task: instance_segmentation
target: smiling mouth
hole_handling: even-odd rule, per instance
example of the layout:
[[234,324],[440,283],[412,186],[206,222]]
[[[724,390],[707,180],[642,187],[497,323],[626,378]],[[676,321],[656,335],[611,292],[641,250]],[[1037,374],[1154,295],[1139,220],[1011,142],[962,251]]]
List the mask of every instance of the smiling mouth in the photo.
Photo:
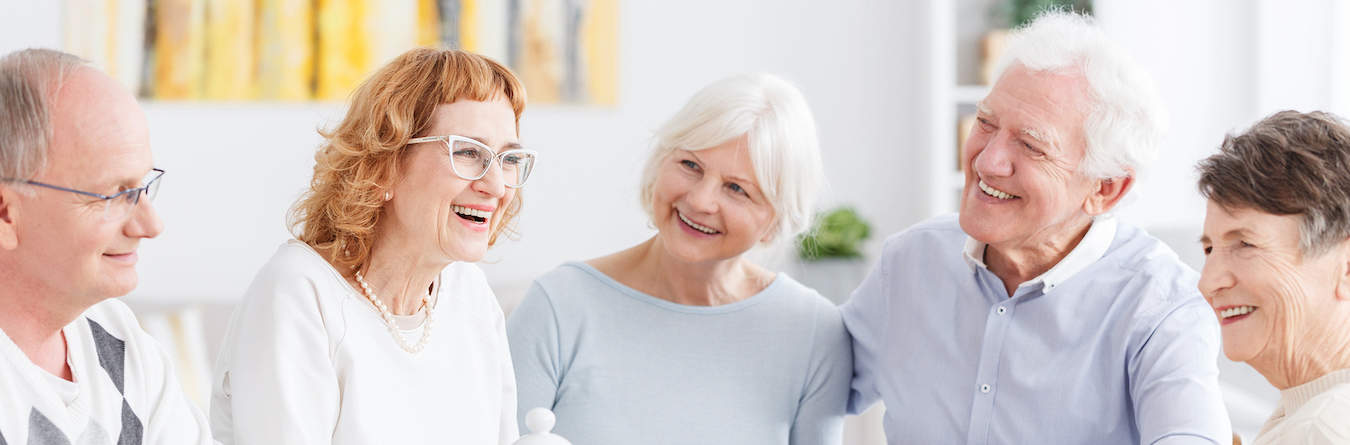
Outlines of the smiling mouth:
[[1256,306],[1243,305],[1241,306],[1234,306],[1218,311],[1218,316],[1222,324],[1226,324],[1238,321],[1245,318],[1258,309]]
[[476,223],[484,223],[490,218],[493,212],[491,211],[479,210],[457,205],[452,205],[452,211],[461,218]]
[[981,191],[988,196],[990,196],[1002,200],[1007,200],[1018,199],[1020,197],[997,189],[989,185],[982,180],[978,180],[978,186]]
[[713,235],[720,234],[721,232],[715,230],[702,225],[696,223],[689,219],[685,218],[677,209],[676,213],[680,220],[688,226],[702,233]]

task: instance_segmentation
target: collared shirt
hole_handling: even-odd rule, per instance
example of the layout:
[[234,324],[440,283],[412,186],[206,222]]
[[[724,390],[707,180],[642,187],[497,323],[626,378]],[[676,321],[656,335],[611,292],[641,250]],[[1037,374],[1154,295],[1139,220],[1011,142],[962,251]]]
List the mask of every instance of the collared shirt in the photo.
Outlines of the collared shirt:
[[884,423],[890,444],[913,443],[1019,444],[1026,443],[1082,444],[1229,443],[1232,434],[1217,380],[1220,337],[1217,319],[1196,288],[1197,274],[1181,263],[1170,249],[1141,230],[1106,217],[1098,220],[1069,254],[1046,273],[1018,286],[1010,298],[1002,281],[983,264],[984,245],[970,241],[953,214],[925,222],[888,239],[876,267],[842,309],[844,321],[854,340],[855,371],[849,409],[858,413],[880,399],[887,406]]

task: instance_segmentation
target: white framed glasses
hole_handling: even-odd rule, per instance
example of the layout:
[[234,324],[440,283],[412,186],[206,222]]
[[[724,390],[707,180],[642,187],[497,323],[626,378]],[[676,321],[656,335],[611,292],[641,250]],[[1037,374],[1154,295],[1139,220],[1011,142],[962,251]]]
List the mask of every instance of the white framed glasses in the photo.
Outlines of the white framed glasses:
[[452,170],[459,178],[470,181],[475,181],[484,177],[493,163],[497,163],[502,170],[505,185],[514,188],[522,187],[530,175],[537,159],[537,152],[530,150],[517,148],[496,152],[486,145],[474,139],[457,135],[446,135],[415,138],[409,140],[408,144],[434,142],[443,143],[452,161]]

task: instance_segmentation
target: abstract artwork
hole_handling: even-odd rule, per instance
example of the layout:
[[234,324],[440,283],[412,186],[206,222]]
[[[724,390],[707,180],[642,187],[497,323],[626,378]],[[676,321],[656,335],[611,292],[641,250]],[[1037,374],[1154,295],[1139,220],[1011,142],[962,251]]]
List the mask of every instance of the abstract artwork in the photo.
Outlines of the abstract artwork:
[[618,100],[618,0],[64,0],[64,49],[94,61],[143,97],[159,100],[264,101],[342,101],[374,70],[408,49],[420,46],[456,48],[483,54],[509,65],[524,81],[530,102],[613,106]]

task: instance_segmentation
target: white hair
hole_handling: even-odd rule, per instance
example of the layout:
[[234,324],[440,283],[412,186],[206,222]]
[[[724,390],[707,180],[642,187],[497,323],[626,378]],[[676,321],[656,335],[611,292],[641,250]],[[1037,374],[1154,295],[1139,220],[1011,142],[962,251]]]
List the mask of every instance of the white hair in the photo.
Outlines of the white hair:
[[48,49],[27,49],[9,54],[0,59],[0,181],[26,181],[37,175],[45,164],[52,135],[51,108],[55,96],[66,76],[76,69],[89,65],[86,61],[70,54]]
[[1078,170],[1089,177],[1099,179],[1132,176],[1137,178],[1143,168],[1157,157],[1158,147],[1167,127],[1167,112],[1150,77],[1087,16],[1064,11],[1049,11],[1038,16],[1034,21],[1012,33],[995,71],[998,77],[1014,64],[1019,64],[1034,72],[1052,71],[1081,73],[1087,81],[1090,107],[1083,125],[1086,141],[1084,157]]
[[768,74],[742,74],[720,80],[703,88],[654,133],[654,149],[646,163],[640,184],[642,206],[651,218],[655,182],[662,163],[675,150],[696,151],[713,147],[742,136],[746,137],[750,158],[759,187],[775,211],[771,232],[773,240],[784,240],[803,232],[811,225],[817,195],[824,182],[818,138],[812,114],[802,94],[786,80]]

